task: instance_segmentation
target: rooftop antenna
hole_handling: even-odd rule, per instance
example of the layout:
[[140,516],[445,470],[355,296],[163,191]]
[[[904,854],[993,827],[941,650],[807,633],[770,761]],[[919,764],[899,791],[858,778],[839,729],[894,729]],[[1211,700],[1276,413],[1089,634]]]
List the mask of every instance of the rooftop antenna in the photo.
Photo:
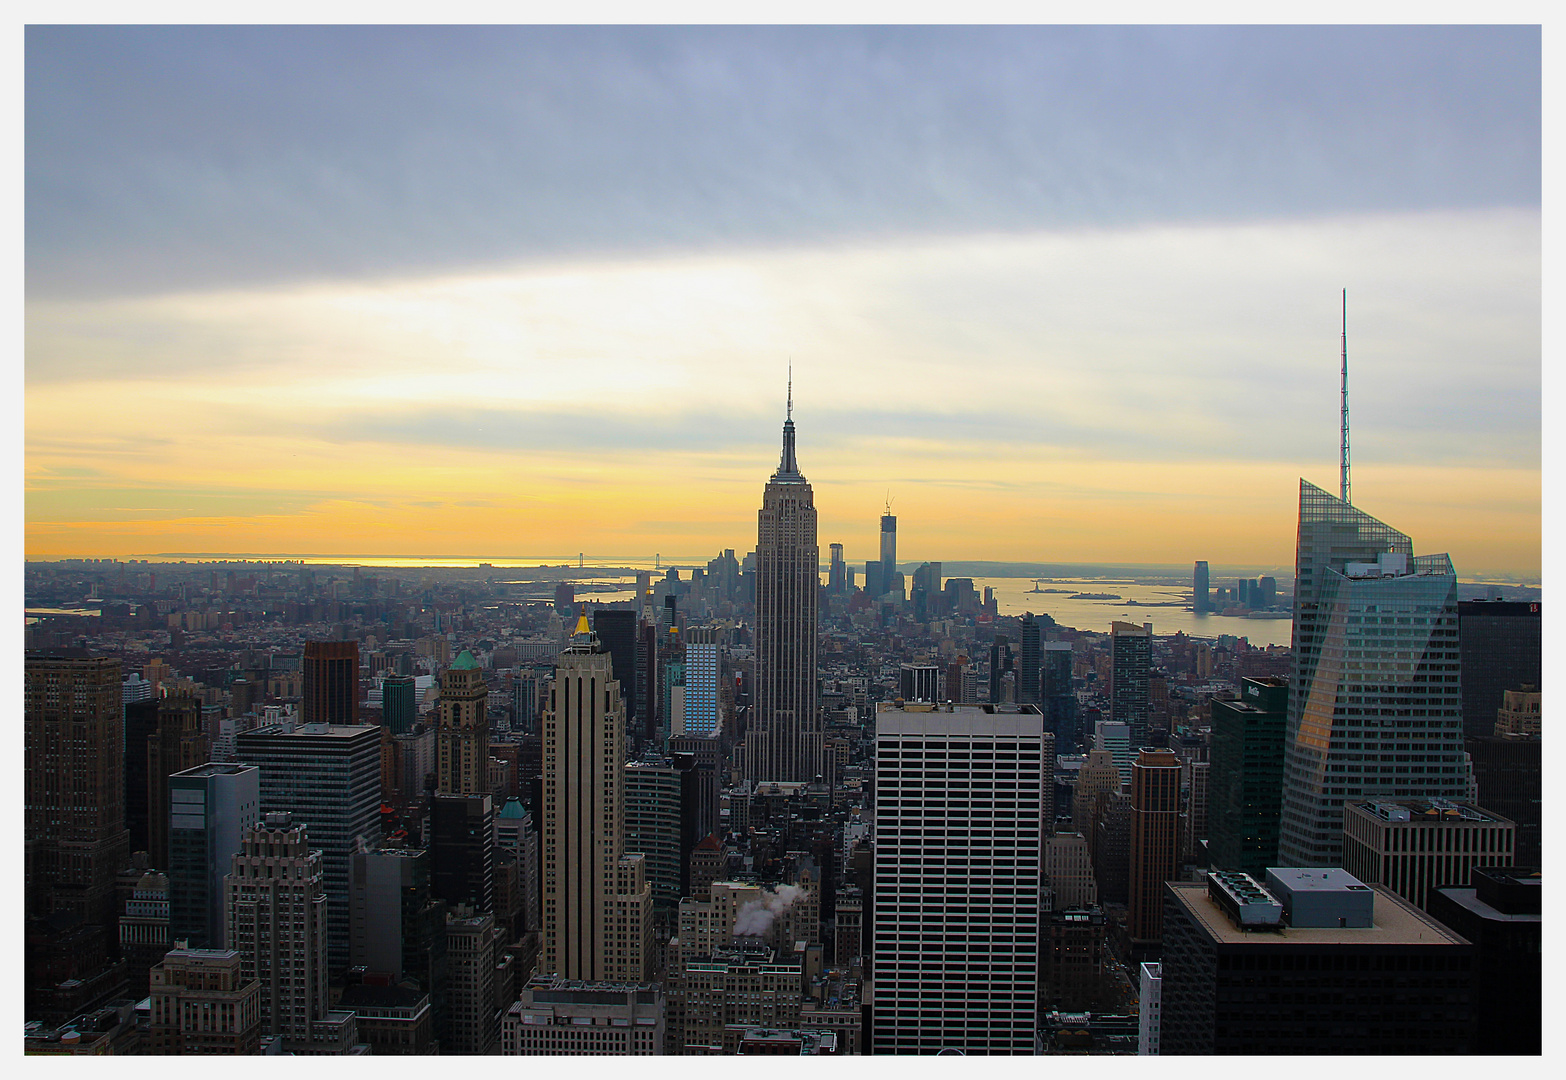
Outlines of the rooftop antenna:
[[1341,452],[1340,475],[1340,498],[1346,504],[1351,504],[1349,419],[1346,331],[1346,289],[1344,287],[1341,344]]
[[791,390],[792,384],[792,367],[790,358],[788,366],[787,412],[786,419],[791,421],[792,401],[792,394]]
[[885,503],[885,512],[886,516],[891,516],[891,499],[888,491]]

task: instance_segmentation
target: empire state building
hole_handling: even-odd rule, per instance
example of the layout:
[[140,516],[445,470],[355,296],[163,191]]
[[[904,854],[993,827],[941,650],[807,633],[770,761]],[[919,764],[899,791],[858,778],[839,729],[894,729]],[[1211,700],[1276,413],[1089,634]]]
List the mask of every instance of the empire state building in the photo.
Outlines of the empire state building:
[[797,468],[790,393],[780,464],[765,488],[759,522],[756,556],[755,712],[747,739],[746,774],[752,785],[768,781],[809,782],[822,772],[822,733],[816,695],[819,562],[816,513],[811,486]]

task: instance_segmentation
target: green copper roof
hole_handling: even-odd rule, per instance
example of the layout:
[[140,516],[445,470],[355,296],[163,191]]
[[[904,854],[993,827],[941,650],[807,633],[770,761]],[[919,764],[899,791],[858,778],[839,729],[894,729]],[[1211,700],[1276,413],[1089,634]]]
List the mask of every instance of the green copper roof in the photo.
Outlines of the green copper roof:
[[479,665],[469,650],[464,649],[460,654],[452,665],[452,669],[468,670],[477,669]]
[[519,819],[526,816],[526,811],[516,796],[509,798],[499,813],[499,818],[512,819]]

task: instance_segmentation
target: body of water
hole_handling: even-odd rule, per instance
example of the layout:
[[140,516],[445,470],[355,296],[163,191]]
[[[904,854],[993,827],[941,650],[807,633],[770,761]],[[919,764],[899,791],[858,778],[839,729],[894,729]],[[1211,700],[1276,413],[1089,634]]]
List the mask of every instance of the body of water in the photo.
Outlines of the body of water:
[[[1004,578],[973,578],[975,590],[981,594],[986,585],[995,589],[998,613],[1017,617],[1027,612],[1049,614],[1059,625],[1097,632],[1109,632],[1112,622],[1153,623],[1153,633],[1162,636],[1182,632],[1193,637],[1213,639],[1224,634],[1247,638],[1252,646],[1291,645],[1292,619],[1255,619],[1196,614],[1189,609],[1190,587],[1151,584],[1121,579],[1042,579],[1040,589],[1060,589],[1068,591],[1033,593],[1034,579]],[[1119,600],[1072,599],[1073,593],[1118,594]]]

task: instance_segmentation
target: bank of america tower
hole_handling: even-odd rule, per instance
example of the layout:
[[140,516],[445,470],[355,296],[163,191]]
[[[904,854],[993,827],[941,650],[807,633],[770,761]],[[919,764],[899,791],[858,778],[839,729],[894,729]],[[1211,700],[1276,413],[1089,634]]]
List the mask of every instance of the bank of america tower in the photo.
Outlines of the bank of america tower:
[[816,693],[819,556],[816,513],[811,486],[798,469],[790,394],[779,467],[767,483],[758,517],[758,540],[756,552],[755,709],[746,743],[746,775],[753,785],[765,781],[811,782],[822,771],[822,734]]

